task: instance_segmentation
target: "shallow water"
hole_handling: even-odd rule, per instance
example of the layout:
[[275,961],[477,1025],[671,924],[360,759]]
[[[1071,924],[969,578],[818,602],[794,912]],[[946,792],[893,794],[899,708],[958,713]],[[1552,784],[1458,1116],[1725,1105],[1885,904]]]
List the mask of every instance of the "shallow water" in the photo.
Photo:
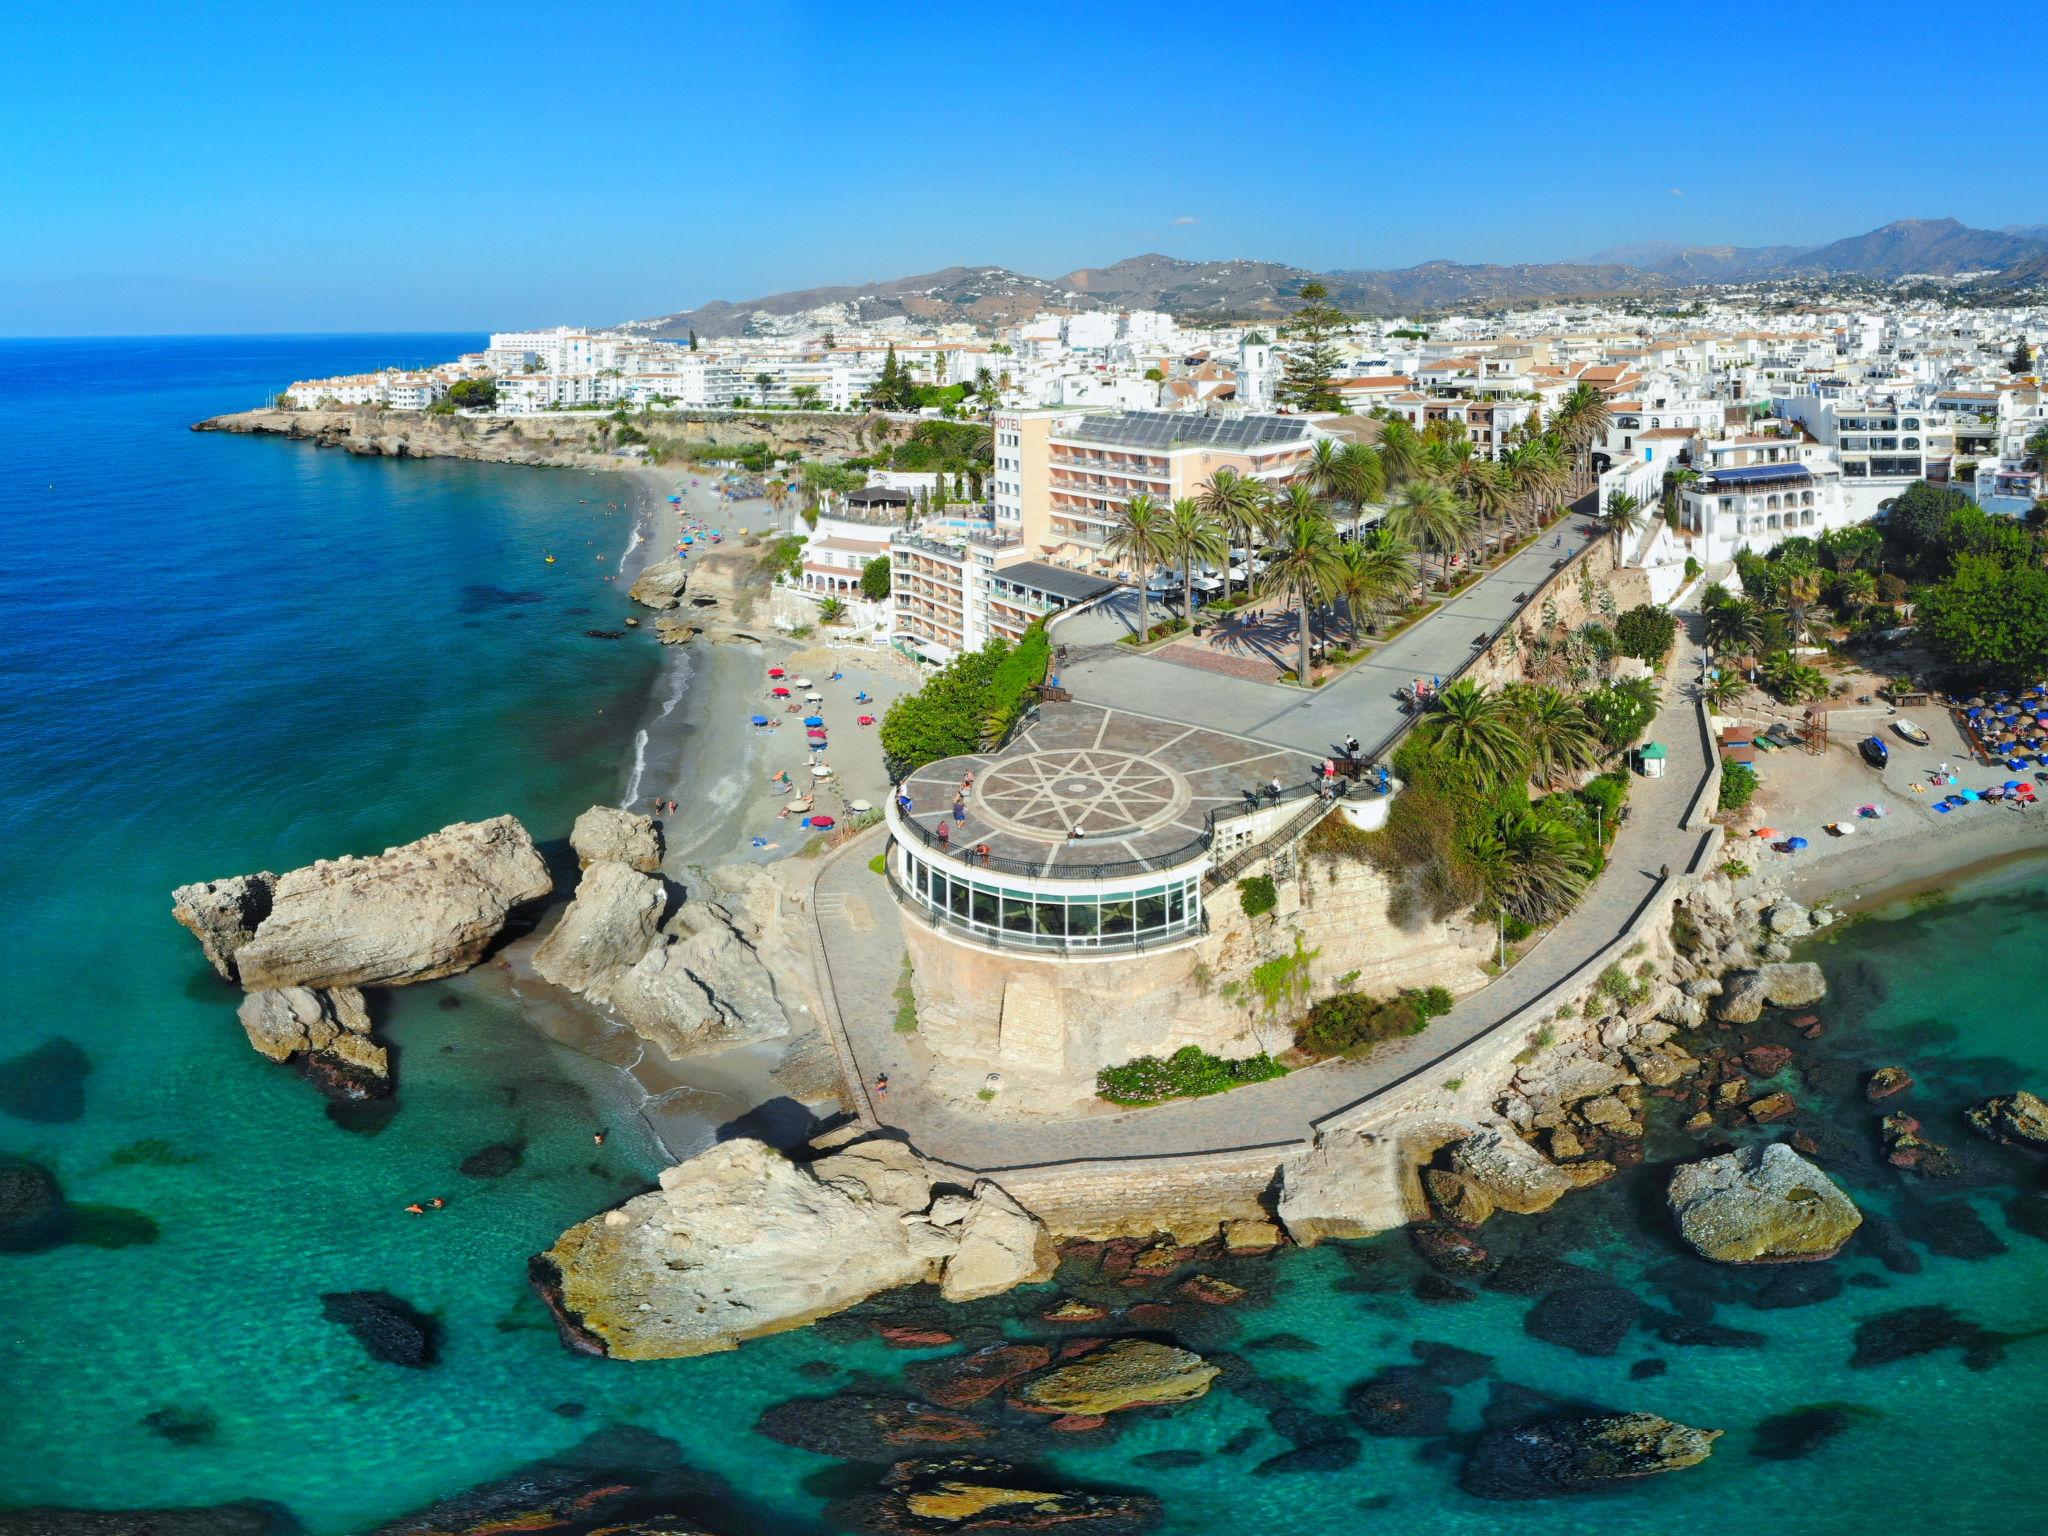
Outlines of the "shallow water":
[[[226,988],[167,914],[172,884],[388,845],[454,819],[516,811],[542,839],[560,839],[577,809],[622,795],[656,648],[582,634],[620,626],[625,599],[601,577],[630,539],[610,482],[561,472],[360,460],[275,441],[186,434],[190,419],[260,399],[297,375],[451,355],[479,338],[350,338],[0,345],[0,517],[16,553],[0,635],[1,940],[8,962],[0,1057],[68,1039],[90,1067],[81,1081],[54,1055],[0,1113],[0,1151],[46,1163],[81,1207],[76,1242],[1,1258],[0,1380],[27,1410],[0,1414],[0,1498],[105,1507],[277,1499],[318,1536],[354,1532],[624,1425],[663,1435],[742,1494],[746,1532],[820,1532],[827,1497],[874,1474],[769,1441],[751,1427],[773,1403],[869,1381],[899,1382],[909,1360],[849,1324],[769,1339],[708,1360],[627,1365],[568,1354],[525,1282],[525,1261],[566,1226],[647,1183],[660,1159],[613,1071],[548,1041],[490,984],[403,991],[384,1030],[399,1049],[397,1111],[337,1123],[311,1088],[246,1048]],[[1477,1289],[1457,1304],[1416,1299],[1422,1268],[1400,1235],[1232,1267],[1262,1294],[1203,1323],[1199,1341],[1299,1408],[1341,1414],[1345,1389],[1435,1339],[1491,1356],[1491,1376],[1456,1390],[1452,1430],[1469,1431],[1494,1380],[1728,1431],[1706,1465],[1575,1505],[1483,1503],[1458,1492],[1456,1442],[1367,1439],[1347,1470],[1259,1476],[1254,1469],[1289,1446],[1259,1396],[1221,1387],[1181,1410],[1139,1412],[1106,1444],[1043,1437],[1043,1462],[1069,1477],[1156,1492],[1176,1533],[1258,1524],[1329,1530],[1389,1519],[1405,1532],[1538,1531],[1586,1517],[1634,1530],[1751,1526],[1818,1534],[1892,1523],[1957,1533],[2008,1528],[2018,1500],[2037,1498],[2047,1407],[2048,1248],[2002,1212],[2043,1163],[1977,1142],[1957,1115],[1985,1092],[2048,1087],[2048,1013],[2038,952],[2048,881],[2037,865],[1972,895],[1853,925],[1814,947],[1834,986],[1803,1062],[1839,1061],[1847,1092],[1819,1093],[1787,1073],[1835,1174],[1869,1213],[1914,1218],[1915,1201],[1968,1201],[2006,1251],[1972,1261],[1914,1246],[1919,1273],[1892,1273],[1862,1239],[1830,1267],[1849,1281],[1832,1300],[1785,1310],[1722,1300],[1713,1321],[1763,1335],[1759,1347],[1674,1346],[1639,1325],[1608,1356],[1586,1357],[1525,1332],[1535,1298]],[[1656,1198],[1669,1162],[1692,1144],[1662,1128],[1644,1168],[1536,1218],[1497,1217],[1483,1236],[1496,1255],[1534,1252],[1598,1269],[1661,1309],[1688,1271]],[[1970,1155],[1972,1183],[1915,1183],[1878,1163],[1859,1073],[1889,1060],[1912,1067],[1927,1134]],[[1997,1365],[1971,1371],[1956,1350],[1850,1370],[1854,1328],[1875,1314],[1933,1301],[2015,1336]],[[441,1321],[442,1362],[422,1372],[377,1363],[321,1312],[323,1291],[388,1289]],[[1859,1405],[1845,1432],[1802,1460],[1759,1459],[1753,1429],[1767,1415],[1832,1401]],[[465,1157],[502,1142],[521,1142],[518,1167],[493,1180],[460,1173]],[[974,1313],[1025,1333],[1055,1286]],[[1187,1468],[1134,1463],[1162,1449],[1201,1452]],[[415,1219],[402,1206],[438,1193],[449,1208]]]

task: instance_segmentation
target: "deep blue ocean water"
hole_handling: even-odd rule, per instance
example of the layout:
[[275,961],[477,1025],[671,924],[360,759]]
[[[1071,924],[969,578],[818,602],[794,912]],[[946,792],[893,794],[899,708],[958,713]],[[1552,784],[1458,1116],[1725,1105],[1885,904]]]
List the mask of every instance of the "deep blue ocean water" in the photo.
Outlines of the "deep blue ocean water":
[[[752,1432],[762,1410],[789,1397],[899,1380],[907,1357],[847,1326],[783,1336],[699,1361],[625,1365],[567,1354],[525,1282],[525,1261],[567,1225],[643,1186],[658,1166],[612,1073],[547,1043],[512,1010],[473,990],[429,985],[399,993],[389,1023],[402,1087],[388,1123],[343,1127],[308,1085],[249,1051],[220,984],[167,912],[174,884],[387,846],[454,820],[514,811],[544,840],[561,838],[583,805],[616,797],[656,657],[651,644],[588,639],[623,616],[624,597],[602,580],[629,532],[603,477],[461,464],[360,460],[287,442],[187,433],[193,419],[258,403],[294,377],[450,356],[480,337],[352,337],[0,343],[0,525],[8,544],[0,640],[1,1059],[68,1040],[89,1065],[81,1083],[7,1068],[0,1152],[47,1165],[78,1208],[74,1242],[0,1257],[0,1501],[112,1508],[274,1499],[318,1536],[355,1532],[625,1425],[655,1432],[737,1490],[747,1533],[819,1533],[827,1495],[869,1477]],[[2012,1226],[2005,1205],[2042,1178],[2041,1161],[1973,1145],[1958,1112],[1985,1092],[2048,1087],[2048,1018],[2040,944],[2048,883],[2038,872],[1843,930],[1814,949],[1833,980],[1823,1040],[1798,1046],[1822,1087],[1787,1074],[1838,1178],[1871,1214],[1900,1220],[1917,1273],[1896,1273],[1860,1242],[1832,1266],[1848,1283],[1831,1300],[1789,1309],[1700,1295],[1657,1211],[1663,1171],[1691,1145],[1662,1127],[1646,1168],[1536,1218],[1497,1217],[1484,1240],[1604,1270],[1660,1311],[1683,1305],[1758,1337],[1736,1345],[1671,1344],[1639,1325],[1609,1355],[1585,1356],[1526,1332],[1532,1298],[1476,1289],[1458,1303],[1418,1299],[1420,1268],[1400,1235],[1233,1270],[1258,1294],[1208,1326],[1266,1387],[1138,1416],[1108,1443],[1047,1441],[1045,1464],[1069,1477],[1158,1493],[1171,1532],[1392,1525],[1407,1533],[1536,1532],[1591,1518],[1616,1529],[2002,1530],[2038,1491],[2048,1409],[2047,1243]],[[1705,1466],[1583,1503],[1489,1505],[1457,1492],[1455,1443],[1371,1438],[1343,1471],[1255,1473],[1287,1445],[1271,1400],[1338,1415],[1346,1387],[1409,1357],[1415,1340],[1448,1342],[1492,1357],[1488,1380],[1457,1389],[1452,1430],[1474,1429],[1490,1384],[1503,1381],[1728,1431]],[[1886,1060],[1911,1066],[1928,1134],[1974,1153],[1970,1178],[1944,1186],[1909,1180],[1879,1164],[1859,1073]],[[385,1288],[441,1319],[443,1361],[425,1372],[376,1363],[320,1310],[322,1291]],[[1954,1348],[1864,1370],[1847,1366],[1860,1322],[1918,1304],[1944,1304],[2012,1340],[1977,1370]],[[1759,1422],[1813,1404],[1854,1404],[1843,1433],[1798,1460],[1755,1455]],[[464,1177],[462,1158],[507,1139],[524,1142],[521,1166],[496,1181]],[[1030,1332],[1049,1287],[1007,1305],[1006,1328]],[[1161,1449],[1202,1453],[1186,1468],[1133,1462]],[[401,1208],[434,1193],[451,1203],[428,1219]]]

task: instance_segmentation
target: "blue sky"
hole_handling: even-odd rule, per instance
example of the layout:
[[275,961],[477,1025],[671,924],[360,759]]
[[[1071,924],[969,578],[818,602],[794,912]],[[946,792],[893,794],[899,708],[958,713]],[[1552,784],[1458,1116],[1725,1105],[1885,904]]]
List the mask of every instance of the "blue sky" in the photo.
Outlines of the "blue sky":
[[0,334],[450,329],[612,321],[793,288],[989,262],[1048,276],[1150,250],[1196,259],[1250,257],[1321,268],[1576,258],[1618,242],[1820,243],[1903,217],[1952,215],[1984,227],[2048,221],[2048,117],[2020,105],[2038,94],[2038,19],[1997,1],[1938,46],[1923,7],[1806,5],[1742,13],[1700,4],[1267,7],[1200,3],[973,6],[354,3],[341,8],[11,5],[0,62]]

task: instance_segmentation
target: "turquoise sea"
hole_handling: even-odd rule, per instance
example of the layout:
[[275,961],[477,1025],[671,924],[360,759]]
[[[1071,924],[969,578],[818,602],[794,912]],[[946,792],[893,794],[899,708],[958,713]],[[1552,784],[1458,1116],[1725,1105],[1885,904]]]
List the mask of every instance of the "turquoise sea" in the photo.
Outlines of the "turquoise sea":
[[[568,1354],[525,1282],[525,1260],[571,1223],[647,1184],[659,1165],[615,1074],[549,1043],[484,988],[432,985],[400,992],[384,1029],[399,1053],[395,1113],[334,1117],[310,1086],[248,1050],[221,985],[167,910],[176,883],[385,847],[454,820],[514,811],[546,842],[592,801],[617,798],[657,656],[649,643],[588,638],[623,617],[624,597],[602,579],[630,532],[607,480],[568,472],[358,459],[284,442],[187,433],[191,420],[259,402],[294,377],[450,356],[480,337],[337,337],[0,343],[0,519],[9,555],[0,643],[0,956],[0,1154],[49,1168],[71,1206],[63,1241],[0,1256],[0,1506],[131,1508],[269,1501],[314,1536],[361,1532],[589,1441],[614,1466],[675,1456],[719,1483],[705,1523],[729,1536],[836,1531],[826,1504],[878,1474],[756,1433],[759,1415],[790,1398],[902,1390],[905,1368],[949,1352],[888,1350],[866,1322],[935,1304],[890,1297],[853,1318],[699,1361],[625,1365]],[[1032,1460],[1058,1478],[1158,1495],[1165,1530],[1390,1528],[1420,1536],[1555,1530],[1586,1518],[1629,1531],[1763,1527],[1792,1536],[1892,1527],[1959,1533],[2010,1529],[2038,1500],[2048,1412],[2048,1244],[2036,1219],[2046,1160],[1989,1147],[1959,1121],[1970,1101],[2021,1086],[2048,1092],[2048,1016],[2041,951],[2048,878],[2039,868],[1844,929],[1813,948],[1833,983],[1816,1042],[1771,1023],[1753,1035],[1794,1045],[1801,1128],[1873,1221],[1832,1265],[1733,1275],[1684,1259],[1660,1213],[1663,1173],[1693,1145],[1662,1116],[1644,1167],[1536,1218],[1496,1217],[1481,1239],[1527,1283],[1432,1280],[1403,1236],[1210,1267],[1252,1290],[1241,1303],[1098,1325],[1175,1332],[1230,1368],[1207,1398],[1086,1436],[1036,1435]],[[1598,1497],[1521,1505],[1484,1502],[1457,1491],[1464,1442],[1507,1385],[1726,1430],[1706,1465]],[[1427,1437],[1369,1437],[1345,1413],[1346,1389],[1414,1356],[1418,1340],[1489,1356]],[[1910,1108],[1965,1160],[1956,1180],[1922,1181],[1881,1164],[1861,1074],[1890,1061],[1916,1073]],[[321,1307],[332,1290],[386,1290],[439,1319],[440,1363],[420,1371],[376,1362]],[[1851,1367],[1859,1330],[1910,1307],[1946,1307],[1981,1332],[1909,1358]],[[1052,1285],[944,1319],[1017,1336],[1040,1333]],[[494,1179],[461,1173],[465,1157],[514,1142],[518,1166]],[[1795,1443],[1775,1417],[1803,1410],[1834,1433]],[[401,1208],[435,1194],[450,1204],[424,1219]],[[1277,1464],[1294,1446],[1354,1445]]]

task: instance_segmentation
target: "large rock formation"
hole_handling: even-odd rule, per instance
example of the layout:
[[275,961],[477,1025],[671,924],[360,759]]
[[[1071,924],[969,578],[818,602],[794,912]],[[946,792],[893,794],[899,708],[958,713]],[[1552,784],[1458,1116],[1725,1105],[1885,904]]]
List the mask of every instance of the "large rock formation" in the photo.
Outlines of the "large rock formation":
[[1190,1351],[1146,1339],[1123,1338],[1029,1379],[1010,1399],[1015,1406],[1034,1412],[1064,1415],[1099,1416],[1135,1407],[1181,1403],[1204,1395],[1220,1369]]
[[993,1460],[959,1457],[943,1460],[895,1463],[876,1492],[836,1502],[826,1510],[836,1529],[902,1536],[949,1536],[953,1533],[985,1532],[1072,1531],[1078,1536],[1131,1536],[1155,1528],[1161,1516],[1160,1502],[1148,1494],[1120,1492],[1094,1492],[1045,1486],[1041,1475]]
[[621,861],[593,863],[583,874],[574,899],[557,924],[533,953],[534,967],[546,981],[579,992],[636,964],[655,942],[667,897],[663,881],[656,875],[640,873]]
[[1757,1021],[1766,1005],[1781,1007],[1803,1007],[1819,1000],[1826,992],[1825,978],[1818,965],[1812,962],[1766,964],[1753,970],[1738,971],[1722,979],[1722,991],[1712,1007],[1715,1017],[1728,1022],[1747,1023]]
[[777,996],[776,986],[760,955],[740,936],[723,910],[707,902],[685,902],[654,943],[629,969],[595,981],[585,989],[592,999],[609,1004],[626,1023],[672,1058],[786,1035],[791,1024]]
[[239,981],[234,961],[235,952],[253,939],[260,924],[269,914],[277,877],[268,871],[219,881],[194,883],[173,891],[173,918],[195,935],[212,967],[226,980]]
[[1473,1496],[1495,1499],[1528,1499],[1591,1491],[1618,1480],[1640,1478],[1696,1465],[1706,1459],[1721,1431],[1696,1429],[1646,1412],[1572,1419],[1490,1430],[1482,1436],[1463,1469],[1459,1486]]
[[664,853],[663,832],[651,817],[600,804],[578,815],[571,832],[571,845],[583,867],[614,861],[646,874],[659,871]]
[[[534,1277],[576,1346],[628,1359],[681,1357],[732,1349],[745,1340],[805,1325],[884,1290],[940,1277],[963,1240],[957,1229],[982,1215],[989,1248],[1035,1256],[1050,1242],[1036,1221],[1003,1197],[1000,1211],[984,1185],[966,1216],[934,1210],[931,1169],[901,1142],[878,1137],[858,1142],[803,1166],[757,1140],[729,1140],[663,1172],[660,1189],[574,1227],[534,1263]],[[985,1253],[975,1258],[963,1284],[973,1294],[986,1294],[997,1264]]]
[[1454,1144],[1450,1152],[1450,1167],[1498,1209],[1525,1215],[1546,1210],[1578,1184],[1566,1171],[1549,1162],[1517,1136],[1499,1132],[1483,1132]]
[[[1049,1280],[1057,1267],[1058,1253],[1047,1228],[995,1184],[982,1179],[975,1188],[974,1199],[957,1225],[958,1244],[947,1264],[941,1290],[947,1301],[963,1302],[995,1295],[1021,1284]],[[933,1214],[936,1221],[946,1201],[934,1202]]]
[[1982,1134],[1998,1142],[2048,1151],[2048,1103],[2024,1089],[2010,1095],[1993,1097],[1965,1112],[1968,1122]]
[[389,1091],[389,1065],[386,1050],[371,1037],[371,1019],[361,991],[351,987],[323,990],[298,986],[250,993],[236,1011],[253,1047],[274,1062],[300,1061],[323,1088],[343,1098],[375,1097]]
[[257,890],[265,875],[174,892],[174,915],[194,932],[217,965],[252,991],[297,987],[329,988],[417,982],[454,974],[476,963],[516,906],[547,894],[552,882],[530,836],[515,818],[505,815],[488,821],[457,824],[377,856],[324,861],[287,873],[268,887],[268,907],[250,931],[241,926],[264,905]]
[[1705,1257],[1727,1263],[1758,1263],[1831,1258],[1862,1223],[1860,1211],[1822,1172],[1785,1144],[1746,1148],[1679,1168],[1673,1177],[1666,1196],[1684,1237]]
[[688,572],[682,558],[674,556],[649,564],[629,588],[629,595],[634,601],[655,610],[668,610],[677,607],[688,582]]
[[1308,1247],[1330,1238],[1355,1238],[1375,1235],[1403,1225],[1409,1219],[1398,1188],[1391,1179],[1392,1153],[1374,1137],[1348,1131],[1320,1132],[1310,1150],[1293,1156],[1283,1165],[1276,1214],[1292,1241]]

